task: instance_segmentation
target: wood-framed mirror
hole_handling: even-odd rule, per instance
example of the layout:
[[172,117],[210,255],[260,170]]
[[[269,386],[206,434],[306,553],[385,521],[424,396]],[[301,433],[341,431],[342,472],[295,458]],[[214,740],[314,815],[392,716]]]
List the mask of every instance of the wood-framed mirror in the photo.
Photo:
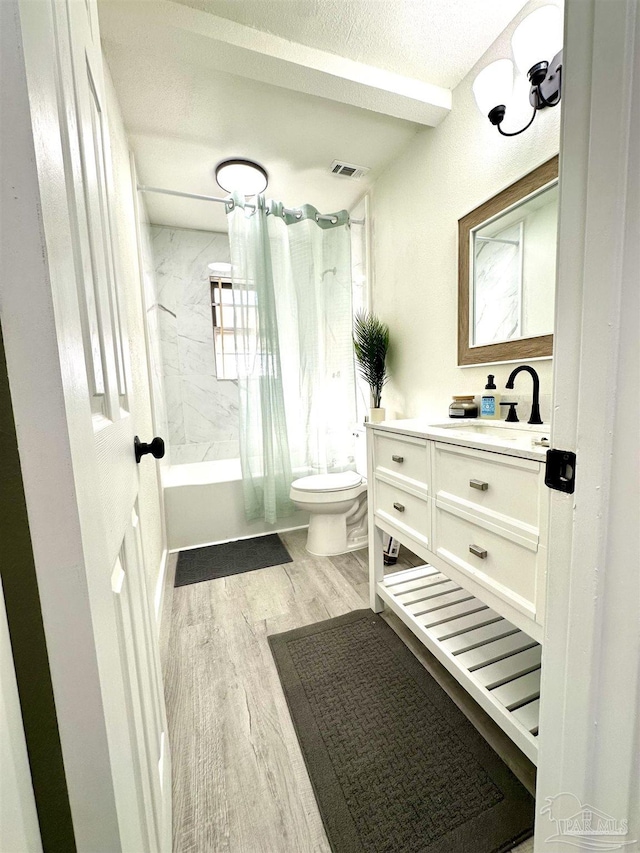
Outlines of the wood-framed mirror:
[[463,366],[552,356],[553,347],[558,185],[558,157],[555,156],[459,220],[458,311],[458,365]]

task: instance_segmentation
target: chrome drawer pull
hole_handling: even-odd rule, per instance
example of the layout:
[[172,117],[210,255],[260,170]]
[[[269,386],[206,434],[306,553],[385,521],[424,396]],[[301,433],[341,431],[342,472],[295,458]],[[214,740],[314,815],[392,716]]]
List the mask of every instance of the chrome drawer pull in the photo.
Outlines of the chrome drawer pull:
[[396,462],[397,463],[403,463],[405,457],[398,455],[393,454],[395,455],[392,455],[392,461]]
[[487,556],[487,551],[484,549],[476,545],[469,545],[469,551],[476,556],[484,560]]
[[405,510],[405,506],[397,502],[394,502],[393,505],[394,509],[395,509],[399,512],[404,512]]
[[484,491],[488,489],[489,485],[487,482],[474,479],[471,479],[469,483],[470,487],[480,490]]

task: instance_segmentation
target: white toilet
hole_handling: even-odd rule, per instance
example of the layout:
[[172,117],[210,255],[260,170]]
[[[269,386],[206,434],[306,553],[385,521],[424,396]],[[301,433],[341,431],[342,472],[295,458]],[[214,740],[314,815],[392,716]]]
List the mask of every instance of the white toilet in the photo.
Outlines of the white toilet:
[[353,432],[356,439],[356,471],[316,475],[300,478],[291,484],[290,497],[298,509],[310,512],[310,518],[306,550],[312,554],[320,556],[331,556],[367,547],[367,495],[365,430],[359,428]]

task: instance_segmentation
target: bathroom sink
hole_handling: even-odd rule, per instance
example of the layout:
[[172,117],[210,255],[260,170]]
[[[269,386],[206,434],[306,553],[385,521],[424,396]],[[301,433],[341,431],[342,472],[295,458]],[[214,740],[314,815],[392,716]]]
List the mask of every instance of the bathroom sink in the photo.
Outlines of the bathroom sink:
[[489,450],[541,461],[545,458],[549,444],[551,428],[549,424],[533,425],[526,423],[509,423],[502,421],[486,421],[478,419],[453,419],[444,423],[429,423],[421,419],[401,419],[380,424],[379,428],[384,430],[390,427],[409,435],[481,449]]
[[524,426],[507,424],[501,425],[491,425],[474,422],[468,422],[466,423],[450,423],[438,425],[440,428],[464,432],[466,434],[474,434],[498,438],[504,441],[515,441],[519,439],[535,438],[539,438],[540,432],[544,434],[544,430]]
[[540,450],[549,446],[547,442],[550,434],[550,429],[548,425],[511,424],[506,422],[492,423],[486,423],[473,419],[465,421],[450,422],[434,425],[435,429],[446,431],[448,435],[459,437],[465,436],[494,446],[515,447]]

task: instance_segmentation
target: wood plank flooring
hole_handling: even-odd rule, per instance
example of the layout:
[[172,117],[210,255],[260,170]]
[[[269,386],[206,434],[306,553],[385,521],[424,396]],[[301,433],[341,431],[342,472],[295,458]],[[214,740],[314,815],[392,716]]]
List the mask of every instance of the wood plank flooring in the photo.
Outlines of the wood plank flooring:
[[[267,636],[368,606],[367,550],[329,558],[314,557],[305,551],[306,529],[281,535],[293,559],[292,563],[174,589],[165,604],[171,614],[165,641],[161,643],[173,770],[174,853],[331,853],[267,641]],[[391,612],[385,618],[531,791],[535,768]],[[413,555],[403,550],[395,570],[420,563]],[[532,853],[531,840],[516,848],[519,853]],[[170,571],[175,572],[176,555],[171,558]]]

